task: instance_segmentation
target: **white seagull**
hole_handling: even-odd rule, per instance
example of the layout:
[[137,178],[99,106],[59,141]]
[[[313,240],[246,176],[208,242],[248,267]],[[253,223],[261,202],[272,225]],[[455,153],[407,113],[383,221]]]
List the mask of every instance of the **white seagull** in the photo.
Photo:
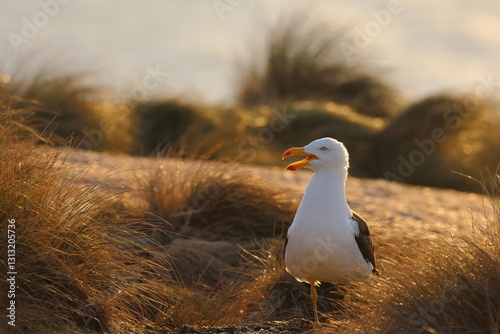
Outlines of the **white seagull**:
[[296,155],[305,156],[306,158],[287,166],[286,170],[295,171],[303,167],[311,168],[314,172],[310,180],[291,226],[288,231],[285,247],[285,256],[286,270],[298,280],[309,283],[311,288],[311,298],[313,305],[315,324],[319,327],[319,322],[317,310],[317,295],[315,286],[322,282],[345,284],[355,281],[366,281],[370,279],[373,273],[377,274],[374,251],[368,227],[364,220],[351,210],[346,200],[345,187],[349,164],[348,159],[348,152],[342,143],[332,138],[323,138],[314,141],[302,148],[291,148],[284,152],[282,158]]

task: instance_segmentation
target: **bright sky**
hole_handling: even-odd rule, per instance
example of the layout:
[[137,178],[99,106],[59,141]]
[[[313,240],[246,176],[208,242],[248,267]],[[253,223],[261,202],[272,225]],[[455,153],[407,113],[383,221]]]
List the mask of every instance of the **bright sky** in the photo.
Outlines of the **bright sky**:
[[129,94],[137,85],[136,94],[179,94],[202,99],[213,103],[229,101],[233,93],[236,57],[245,54],[249,44],[262,38],[262,27],[273,22],[278,15],[298,6],[305,10],[310,5],[316,18],[338,28],[346,27],[345,41],[355,47],[354,37],[359,41],[355,57],[386,76],[397,88],[410,98],[416,98],[433,93],[452,90],[471,91],[480,83],[481,78],[488,78],[497,83],[497,98],[500,90],[500,0],[399,0],[372,1],[362,0],[320,0],[307,2],[296,0],[153,0],[141,2],[134,0],[41,0],[34,1],[3,1],[0,10],[0,51],[3,71],[7,73],[16,59],[27,58],[34,63],[49,63],[65,71],[88,70],[92,73],[91,79]]

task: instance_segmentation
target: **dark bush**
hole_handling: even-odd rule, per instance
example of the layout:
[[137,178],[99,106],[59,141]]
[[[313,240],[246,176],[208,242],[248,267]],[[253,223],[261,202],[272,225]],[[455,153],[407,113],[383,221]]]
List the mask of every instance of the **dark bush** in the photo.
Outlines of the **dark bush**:
[[363,170],[362,165],[369,153],[371,147],[371,143],[374,139],[379,129],[383,124],[382,119],[369,117],[355,112],[350,108],[345,106],[341,106],[331,102],[324,104],[317,103],[308,107],[307,103],[296,103],[293,110],[287,112],[295,116],[281,132],[276,133],[276,138],[282,149],[294,146],[303,146],[316,139],[324,137],[331,137],[343,142],[350,154],[350,173],[359,176],[366,176],[367,172]]
[[471,96],[436,95],[414,103],[385,129],[376,140],[373,152],[374,156],[367,164],[374,176],[415,184],[449,188],[471,191],[482,191],[481,186],[462,175],[457,175],[454,171],[480,178],[484,175],[495,171],[500,161],[500,137],[497,133],[500,129],[500,114],[491,104]]
[[175,100],[170,100],[159,102],[150,102],[139,104],[134,108],[134,112],[136,131],[136,147],[134,153],[148,155],[157,152],[163,152],[169,149],[180,149],[188,147],[198,149],[204,142],[203,136],[209,135],[215,128],[213,122],[198,109],[194,107],[182,104]]

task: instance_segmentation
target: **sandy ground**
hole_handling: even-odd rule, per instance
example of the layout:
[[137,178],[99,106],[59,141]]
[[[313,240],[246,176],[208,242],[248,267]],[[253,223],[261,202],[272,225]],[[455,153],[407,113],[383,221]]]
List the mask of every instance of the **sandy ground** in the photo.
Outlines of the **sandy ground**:
[[[397,229],[402,233],[419,234],[424,238],[436,238],[449,237],[456,233],[470,233],[472,219],[476,223],[484,222],[486,217],[492,213],[488,200],[482,195],[446,189],[440,189],[402,184],[381,179],[364,179],[349,177],[347,183],[347,198],[351,208],[364,217],[374,229]],[[180,161],[173,159],[160,159],[140,157],[132,157],[125,155],[112,155],[94,152],[66,150],[61,156],[65,165],[76,167],[83,171],[77,179],[88,184],[97,183],[116,190],[135,190],[136,185],[134,181],[139,173],[157,168],[161,165],[168,170]],[[238,166],[215,162],[205,162],[209,164],[214,164],[219,168],[227,169],[227,174],[242,174],[260,177],[274,187],[282,190],[285,196],[300,198],[312,172],[305,169],[297,172],[285,171],[282,167]],[[186,166],[186,172],[189,172],[189,162]]]
[[[347,183],[347,196],[350,206],[368,221],[373,235],[391,232],[405,234],[413,241],[417,235],[427,239],[451,238],[455,234],[470,234],[472,221],[480,227],[492,213],[488,200],[482,195],[448,190],[406,185],[379,179],[361,179],[349,176]],[[172,159],[159,159],[105,154],[101,153],[71,150],[67,149],[60,154],[61,163],[78,173],[70,179],[80,185],[99,185],[99,189],[129,193],[131,198],[136,198],[140,201],[137,179],[142,173],[162,167],[168,171],[171,168],[178,168],[178,164],[183,164],[186,173],[194,173],[196,164],[211,164],[217,168],[223,169],[230,175],[244,174],[258,179],[282,191],[284,196],[300,199],[312,171],[289,172],[283,169],[285,165],[277,167],[241,166],[217,162],[189,162]],[[186,325],[176,333],[299,333],[312,329],[312,324],[309,320],[294,319],[286,322],[272,322],[257,324],[250,326],[232,326],[217,328],[198,328]],[[168,328],[152,328],[143,328],[143,333],[171,333]],[[50,148],[47,153],[55,152]]]

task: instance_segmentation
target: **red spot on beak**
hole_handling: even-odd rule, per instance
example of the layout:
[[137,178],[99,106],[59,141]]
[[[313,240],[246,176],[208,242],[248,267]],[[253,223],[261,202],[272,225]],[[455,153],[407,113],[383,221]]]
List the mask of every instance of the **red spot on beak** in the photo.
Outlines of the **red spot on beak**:
[[284,152],[282,156],[282,160],[287,157],[291,155],[293,153],[289,150],[288,150]]
[[295,147],[287,150],[283,153],[282,159],[283,159],[289,156],[305,156],[306,158],[302,160],[293,163],[289,165],[284,170],[295,171],[303,167],[308,166],[310,161],[318,158],[315,155],[304,152],[304,148],[300,147]]

